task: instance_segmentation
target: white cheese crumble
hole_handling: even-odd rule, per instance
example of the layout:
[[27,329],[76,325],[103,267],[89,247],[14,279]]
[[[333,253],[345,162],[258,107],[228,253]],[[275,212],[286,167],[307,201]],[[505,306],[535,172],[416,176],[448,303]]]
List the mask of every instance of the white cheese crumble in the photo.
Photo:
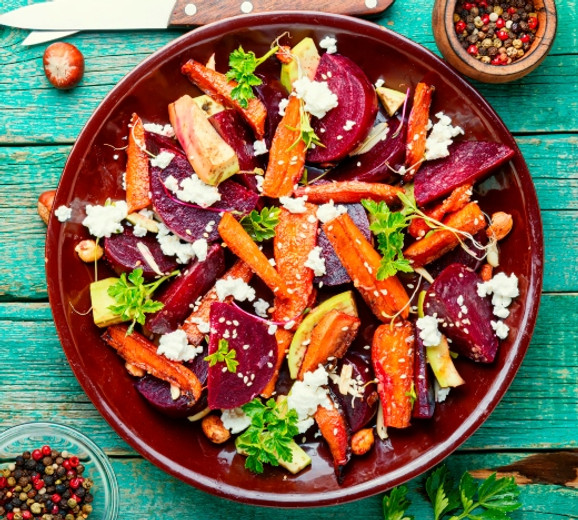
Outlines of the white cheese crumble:
[[328,383],[328,374],[324,367],[320,365],[314,372],[306,372],[302,381],[296,381],[293,385],[287,399],[288,408],[296,411],[298,416],[298,421],[297,426],[299,433],[304,433],[313,425],[314,421],[313,417],[319,405],[326,407],[331,406],[328,396],[328,391],[325,387]]
[[501,318],[506,318],[510,314],[507,308],[511,303],[513,299],[519,296],[518,279],[513,273],[508,277],[505,273],[501,272],[488,281],[477,284],[477,292],[478,296],[483,297],[492,294],[492,304],[494,307],[493,314]]
[[333,54],[337,52],[337,39],[331,36],[326,36],[319,42],[319,46],[324,49],[326,49],[327,54]]
[[313,270],[315,276],[322,276],[326,273],[326,269],[325,260],[322,256],[322,247],[316,245],[309,253],[306,261],[304,266],[309,268]]
[[199,262],[204,262],[206,259],[208,251],[208,243],[206,239],[200,238],[193,242],[192,245],[193,252],[194,252],[196,257]]
[[241,432],[248,428],[251,424],[251,418],[245,414],[242,408],[238,407],[238,408],[222,410],[221,419],[223,426],[231,432],[231,434],[236,434]]
[[452,387],[441,387],[438,382],[437,379],[434,379],[434,396],[435,402],[436,402],[440,403],[445,401],[450,392],[451,388]]
[[72,210],[71,208],[64,205],[60,205],[55,211],[54,214],[60,222],[64,223],[70,219],[72,215]]
[[138,224],[135,224],[133,230],[133,235],[140,238],[143,237],[147,234],[148,230],[144,227]]
[[438,328],[438,323],[437,319],[432,316],[424,316],[423,318],[419,318],[416,322],[416,325],[419,330],[419,336],[422,340],[425,347],[433,347],[439,345],[442,339],[441,334]]
[[238,301],[253,301],[256,296],[255,290],[243,280],[239,278],[234,278],[230,276],[226,278],[217,280],[215,287],[217,294],[218,301],[223,301],[228,296],[233,296],[234,299]]
[[109,237],[114,233],[119,233],[123,231],[122,220],[126,218],[128,214],[128,207],[125,201],[115,201],[108,205],[102,206],[98,205],[94,206],[90,204],[86,206],[86,217],[81,224],[88,228],[90,234],[98,238],[105,237]]
[[490,323],[492,327],[492,328],[495,332],[497,337],[501,339],[505,339],[508,335],[509,331],[509,327],[502,321],[498,320],[499,321],[491,321]]
[[169,124],[162,125],[157,123],[145,123],[143,126],[145,130],[149,132],[154,133],[168,137],[174,137],[175,133],[173,127]]
[[210,331],[210,323],[198,317],[190,317],[187,321],[196,325],[199,332],[203,334],[208,334]]
[[287,98],[283,98],[279,103],[278,107],[278,111],[279,115],[283,116],[285,115],[285,111],[288,105],[289,101],[289,99]]
[[342,205],[335,206],[333,200],[329,201],[331,202],[322,205],[317,209],[316,215],[319,221],[326,223],[343,214],[347,212],[347,208]]
[[264,177],[263,175],[255,175],[256,187],[259,193],[262,193],[263,189]]
[[283,196],[279,198],[280,202],[285,209],[291,213],[295,214],[299,214],[304,213],[307,211],[305,204],[308,196],[305,196],[294,198],[287,196]]
[[380,78],[375,82],[375,87],[378,88],[382,88],[385,83],[384,79]]
[[460,134],[464,135],[464,130],[458,126],[452,126],[452,120],[442,112],[438,112],[436,115],[439,121],[433,126],[429,135],[426,140],[425,157],[427,161],[446,157],[450,154],[448,148],[452,143],[454,138]]
[[181,329],[177,329],[176,331],[161,335],[159,341],[159,345],[157,349],[157,354],[163,355],[168,359],[175,361],[189,361],[195,358],[197,354],[203,353],[203,346],[195,347],[189,345],[185,331]]
[[348,131],[352,130],[353,128],[356,124],[356,122],[352,120],[347,120],[344,126],[343,125],[343,130]]
[[170,175],[165,179],[164,183],[167,188],[177,196],[177,198],[185,202],[195,204],[203,208],[207,208],[222,198],[216,186],[211,186],[204,183],[195,173],[184,179],[179,183],[175,177]]
[[268,310],[270,306],[268,302],[261,298],[258,298],[253,304],[255,311],[257,315],[263,318],[268,318],[268,315],[267,310]]
[[261,140],[257,140],[253,143],[254,155],[256,156],[265,154],[269,151],[268,150],[265,140]]
[[324,117],[328,111],[338,106],[338,100],[337,95],[330,90],[327,82],[323,82],[311,81],[306,75],[293,83],[294,90],[297,97],[304,100],[305,104],[305,110],[312,115],[320,119]]
[[165,169],[170,163],[175,156],[175,154],[166,151],[162,151],[155,157],[150,159],[151,166],[160,168],[161,169]]
[[168,256],[177,256],[177,263],[185,264],[189,263],[189,261],[196,257],[196,254],[194,244],[181,241],[176,235],[172,234],[164,224],[160,223],[158,225],[158,232],[156,237],[163,253]]

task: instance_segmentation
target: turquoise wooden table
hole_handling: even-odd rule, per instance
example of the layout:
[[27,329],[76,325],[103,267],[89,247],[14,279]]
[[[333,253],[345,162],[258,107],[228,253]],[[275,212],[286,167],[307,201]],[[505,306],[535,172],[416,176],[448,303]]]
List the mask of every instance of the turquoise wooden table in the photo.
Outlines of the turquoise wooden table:
[[[28,48],[19,46],[26,32],[0,27],[0,430],[26,421],[47,420],[71,425],[89,435],[110,456],[120,484],[122,520],[157,518],[213,520],[236,518],[278,520],[313,518],[381,519],[381,495],[350,504],[320,509],[280,511],[241,505],[200,492],[170,477],[139,456],[119,438],[97,412],[78,384],[60,347],[47,299],[44,271],[44,225],[35,213],[38,194],[56,186],[69,150],[86,120],[109,90],[138,63],[181,33],[173,31],[132,33],[80,34],[69,38],[86,56],[86,73],[80,86],[69,92],[57,91],[48,84],[41,69],[44,46]],[[455,477],[467,469],[481,475],[491,469],[515,473],[524,484],[522,494],[523,508],[512,515],[517,520],[578,519],[578,319],[578,273],[576,262],[578,247],[578,18],[575,0],[558,1],[559,27],[555,45],[545,62],[528,77],[508,85],[476,85],[515,135],[533,176],[541,207],[546,243],[544,290],[538,322],[528,354],[510,390],[486,423],[446,462]],[[414,40],[436,52],[430,21],[433,0],[399,0],[377,22]],[[413,493],[416,519],[427,520],[433,517],[421,494]],[[1,12],[25,5],[29,0],[1,0]],[[409,483],[412,490],[422,489],[421,477]]]

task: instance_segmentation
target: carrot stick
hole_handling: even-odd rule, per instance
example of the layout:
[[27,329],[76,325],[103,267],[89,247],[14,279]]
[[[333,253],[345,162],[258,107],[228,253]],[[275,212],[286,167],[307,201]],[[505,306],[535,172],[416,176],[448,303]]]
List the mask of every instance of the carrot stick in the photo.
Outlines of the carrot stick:
[[149,161],[148,156],[145,151],[144,127],[142,121],[138,115],[134,113],[131,118],[127,149],[126,182],[126,199],[129,213],[143,209],[149,206],[151,202],[150,196]]
[[242,108],[238,101],[232,98],[231,92],[237,84],[235,81],[229,81],[224,74],[215,71],[194,60],[190,60],[182,66],[181,72],[188,77],[190,81],[197,85],[200,89],[220,103],[236,110],[242,115],[254,131],[257,138],[262,139],[265,133],[265,125],[267,114],[267,110],[265,106],[259,99],[255,97],[249,100],[247,108]]
[[416,87],[413,100],[413,105],[409,116],[408,123],[406,149],[406,159],[405,164],[408,169],[404,177],[404,181],[408,182],[413,178],[424,158],[428,121],[432,95],[436,88],[420,81]]
[[134,332],[130,335],[126,335],[128,325],[115,325],[107,328],[102,337],[107,344],[116,350],[121,357],[128,363],[141,369],[158,378],[178,387],[181,391],[190,401],[191,405],[199,400],[202,389],[200,382],[194,373],[179,362],[172,361],[161,355],[157,354],[157,347],[141,334]]
[[314,418],[324,439],[327,443],[333,459],[334,469],[336,475],[339,482],[342,480],[344,468],[350,460],[351,454],[349,439],[349,434],[344,415],[331,399],[329,407],[319,405],[315,414]]
[[404,189],[384,184],[363,182],[357,181],[344,181],[301,187],[294,191],[295,197],[300,197],[306,195],[309,202],[320,204],[327,203],[331,200],[336,203],[358,203],[364,199],[370,199],[376,201],[384,201],[389,205],[396,203],[399,204],[398,193],[403,193]]
[[404,319],[409,315],[409,298],[403,286],[395,275],[378,281],[376,275],[381,262],[381,256],[366,239],[351,219],[348,214],[344,214],[324,224],[323,228],[341,262],[358,290],[375,315],[382,321],[387,321],[398,312]]
[[275,294],[286,298],[291,297],[285,282],[269,262],[267,258],[252,239],[242,226],[230,213],[225,212],[219,224],[218,230],[222,239],[235,255],[248,264],[251,268],[265,283]]
[[282,328],[278,328],[275,334],[278,348],[277,359],[275,369],[272,377],[265,387],[261,394],[262,397],[267,398],[271,396],[275,390],[275,387],[279,376],[279,372],[285,358],[293,337],[293,333]]
[[291,96],[283,117],[278,125],[273,138],[269,154],[269,160],[263,183],[263,194],[270,197],[276,198],[290,195],[293,191],[294,185],[301,179],[304,169],[306,150],[305,142],[301,138],[301,114],[300,101],[295,96]]
[[[423,266],[436,260],[459,245],[462,238],[454,232],[444,229],[438,229],[433,233],[426,236],[410,245],[404,252],[404,257],[408,259],[414,268]],[[446,226],[473,235],[486,227],[486,223],[485,218],[480,208],[475,202],[471,202],[460,210],[449,215],[443,222]]]

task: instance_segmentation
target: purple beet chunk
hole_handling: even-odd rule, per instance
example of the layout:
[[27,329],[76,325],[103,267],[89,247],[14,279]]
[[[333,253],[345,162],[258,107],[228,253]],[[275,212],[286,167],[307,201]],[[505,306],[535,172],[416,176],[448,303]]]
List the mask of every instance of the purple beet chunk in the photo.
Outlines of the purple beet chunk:
[[[341,263],[324,231],[321,229],[318,236],[317,245],[322,248],[322,256],[325,260],[326,274],[320,277],[315,277],[315,282],[322,283],[327,286],[333,286],[340,285],[351,282],[351,279]],[[357,226],[368,240],[370,240],[371,234],[369,228],[369,223],[366,212],[361,204],[346,204],[347,212]]]
[[148,234],[143,237],[136,237],[133,233],[132,228],[125,227],[124,233],[114,234],[104,240],[105,259],[110,265],[116,273],[130,272],[134,269],[138,267],[142,268],[144,277],[148,279],[152,278],[158,275],[157,271],[153,269],[147,260],[139,249],[139,243],[146,247],[150,252],[161,273],[168,274],[179,267],[174,257],[169,257],[163,254],[159,244],[154,235]]
[[278,78],[272,77],[269,75],[258,75],[263,83],[254,88],[258,96],[265,106],[267,110],[267,116],[265,140],[267,145],[270,149],[271,142],[277,127],[282,117],[279,113],[279,105],[282,100],[287,98],[287,91]]
[[[321,119],[313,117],[311,124],[324,146],[318,146],[309,150],[307,156],[308,162],[319,163],[338,161],[346,156],[366,138],[374,123],[378,108],[377,97],[373,86],[359,66],[350,59],[340,55],[324,53],[322,56],[316,72],[315,81],[327,81],[330,90],[338,97],[338,106],[332,109]],[[348,120],[355,123],[349,131],[343,128],[348,126]]]
[[[209,241],[216,241],[219,237],[217,228],[221,217],[220,210],[237,212],[236,214],[245,215],[255,208],[259,196],[231,180],[227,180],[220,184],[218,188],[222,199],[206,209],[180,203],[165,187],[163,182],[170,175],[174,176],[179,182],[193,174],[193,170],[185,156],[177,153],[168,166],[164,170],[157,167],[151,167],[151,186],[153,206],[158,215],[169,229],[183,240],[193,242],[200,238],[205,238]],[[165,150],[174,154],[174,150]],[[208,226],[211,231],[206,231]],[[207,232],[208,237],[204,236]]]
[[220,245],[216,244],[209,248],[205,262],[195,261],[182,273],[174,279],[159,293],[155,295],[155,300],[159,301],[164,304],[163,308],[157,312],[148,316],[146,326],[152,333],[163,334],[174,331],[186,318],[190,313],[190,308],[199,297],[204,295],[214,284],[217,278],[225,272],[224,252]]
[[371,362],[360,354],[354,351],[348,351],[342,360],[338,368],[337,373],[341,373],[343,365],[351,365],[352,369],[352,380],[358,381],[358,386],[362,396],[353,398],[351,394],[343,395],[339,390],[339,385],[331,381],[329,386],[332,390],[335,397],[344,413],[352,433],[354,433],[362,428],[370,422],[377,412],[378,399],[377,388],[374,378]]
[[175,139],[152,132],[146,131],[145,129],[145,142],[147,150],[154,155],[158,155],[159,152],[164,149],[173,153],[181,154],[185,154],[179,142]]
[[[475,272],[460,264],[452,264],[440,273],[428,290],[424,302],[424,313],[431,316],[435,314],[438,319],[440,331],[451,340],[450,348],[469,358],[484,363],[489,363],[494,360],[498,346],[498,340],[491,326],[491,322],[494,318],[490,300],[477,295],[477,284],[482,282]],[[460,296],[464,299],[462,304]]]
[[514,150],[505,145],[497,143],[477,141],[462,141],[449,146],[450,155],[445,158],[424,163],[415,176],[414,181],[414,194],[418,205],[422,206],[444,195],[448,194],[454,189],[465,184],[472,184],[477,180],[509,159],[515,154]]
[[414,418],[427,419],[432,417],[435,409],[435,400],[431,374],[428,367],[425,347],[422,340],[416,330],[415,338],[414,369],[414,387],[416,398],[413,408],[412,415]]
[[227,370],[224,362],[219,362],[209,367],[208,380],[208,404],[211,409],[229,409],[238,407],[250,401],[256,396],[260,394],[270,380],[274,372],[277,359],[277,346],[275,335],[268,332],[269,325],[262,320],[249,316],[234,306],[219,302],[214,302],[211,306],[210,317],[211,335],[209,345],[209,355],[217,352],[220,339],[227,339],[229,349],[235,351],[235,358],[238,364],[234,373]]

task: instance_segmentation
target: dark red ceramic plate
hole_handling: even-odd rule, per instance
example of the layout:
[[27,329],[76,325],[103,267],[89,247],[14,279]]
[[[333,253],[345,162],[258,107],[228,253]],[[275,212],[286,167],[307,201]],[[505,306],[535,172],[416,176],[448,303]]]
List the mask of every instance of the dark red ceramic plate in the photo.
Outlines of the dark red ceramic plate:
[[[307,13],[279,13],[233,18],[196,30],[180,38],[147,59],[117,85],[92,116],[76,142],[64,170],[54,204],[72,205],[74,218],[64,225],[53,219],[47,235],[47,283],[56,325],[71,366],[92,402],[122,438],[153,463],[186,482],[211,493],[232,499],[259,505],[294,507],[336,504],[372,495],[419,475],[451,453],[483,423],[508,388],[527,350],[537,313],[542,281],[543,245],[540,214],[531,177],[511,134],[488,104],[451,69],[426,49],[375,24],[347,17]],[[90,316],[77,313],[90,308],[88,287],[93,278],[93,267],[79,262],[73,246],[87,234],[81,224],[85,203],[103,203],[107,197],[122,199],[121,176],[124,169],[124,154],[108,146],[124,147],[129,118],[134,110],[146,121],[168,122],[167,105],[181,95],[195,90],[179,71],[180,64],[190,57],[203,61],[216,51],[218,65],[226,63],[228,54],[240,44],[261,56],[274,38],[289,29],[295,43],[308,35],[318,41],[327,35],[337,36],[339,52],[355,60],[374,82],[382,76],[390,86],[414,85],[427,74],[436,87],[433,113],[442,109],[465,129],[467,138],[503,142],[516,150],[516,157],[478,187],[478,196],[486,213],[505,208],[514,215],[514,230],[502,246],[502,270],[518,274],[521,294],[511,309],[509,338],[502,344],[496,361],[489,366],[465,362],[458,367],[468,384],[451,394],[447,401],[439,406],[432,421],[417,422],[409,430],[392,433],[393,450],[378,444],[368,456],[353,460],[341,487],[336,481],[326,447],[315,442],[304,446],[313,458],[312,466],[295,477],[273,467],[259,477],[244,470],[244,458],[235,454],[232,442],[222,447],[209,444],[196,425],[168,420],[149,407],[136,392],[120,358],[102,342]]]

